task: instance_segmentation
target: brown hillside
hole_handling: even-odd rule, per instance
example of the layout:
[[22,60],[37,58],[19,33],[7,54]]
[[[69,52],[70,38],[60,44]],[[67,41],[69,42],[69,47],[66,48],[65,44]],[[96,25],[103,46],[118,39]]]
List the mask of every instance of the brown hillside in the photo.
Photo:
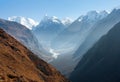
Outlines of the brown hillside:
[[53,67],[42,60],[40,59],[25,47],[9,35],[4,32],[4,31],[0,29],[0,82],[70,82],[66,79],[54,68]]

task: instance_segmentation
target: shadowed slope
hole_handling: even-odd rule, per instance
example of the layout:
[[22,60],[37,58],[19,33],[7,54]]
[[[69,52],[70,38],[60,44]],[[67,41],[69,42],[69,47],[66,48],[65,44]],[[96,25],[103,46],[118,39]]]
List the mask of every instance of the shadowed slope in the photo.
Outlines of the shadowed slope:
[[107,35],[103,36],[91,49],[84,55],[82,59],[79,63],[76,68],[71,75],[70,79],[74,82],[120,82],[120,35],[119,37],[120,33],[120,23],[117,24],[109,31]]

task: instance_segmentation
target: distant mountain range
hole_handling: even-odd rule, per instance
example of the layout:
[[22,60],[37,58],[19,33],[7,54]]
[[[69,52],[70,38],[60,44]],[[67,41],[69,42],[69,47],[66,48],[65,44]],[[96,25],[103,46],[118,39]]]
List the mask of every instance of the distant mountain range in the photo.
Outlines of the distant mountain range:
[[89,34],[84,41],[78,48],[73,55],[73,60],[77,62],[73,63],[77,65],[78,62],[81,61],[81,60],[85,53],[87,53],[87,51],[91,48],[92,48],[93,45],[98,41],[99,41],[99,39],[103,36],[108,33],[109,30],[113,28],[113,26],[119,22],[120,22],[120,9],[115,9],[110,13],[106,16],[106,17],[99,21],[92,27],[93,29]]
[[[28,18],[20,16],[12,16],[7,18],[9,19],[7,20],[17,22],[25,26],[29,29],[31,30],[39,24],[41,22],[38,22],[30,18]],[[62,24],[66,26],[70,25],[73,21],[71,18],[67,17],[60,20],[59,18],[59,20]],[[53,16],[53,18],[56,17],[58,19],[56,16]],[[44,16],[48,17],[47,15]],[[49,17],[49,18],[50,18],[51,17]]]
[[[103,36],[111,29],[112,29],[114,25],[118,23],[120,20],[120,9],[115,9],[110,13],[108,13],[104,11],[102,12],[103,14],[102,16],[101,13],[97,13],[94,11],[88,13],[87,15],[79,17],[79,18],[72,23],[72,24],[59,34],[58,35],[54,40],[53,38],[52,48],[57,51],[63,54],[61,55],[59,55],[58,59],[55,60],[50,63],[53,65],[61,71],[64,75],[69,76],[71,71],[73,71],[77,64],[82,58],[87,51]],[[76,47],[74,46],[76,43]],[[89,16],[91,16],[93,17],[89,17]],[[90,20],[89,18],[90,18],[92,19]],[[98,19],[99,17],[99,21]],[[62,65],[64,66],[61,66]]]
[[[100,21],[108,16],[108,13],[105,11],[99,12],[99,13],[95,11],[90,11],[92,12],[88,12],[85,16],[81,16],[76,20],[69,26],[63,31],[54,39],[53,40],[52,44],[52,48],[61,53],[63,54],[61,55],[60,55],[58,59],[57,59],[50,63],[53,65],[57,68],[64,74],[67,76],[69,76],[70,72],[72,72],[72,71],[77,64],[80,59],[78,58],[78,60],[77,62],[76,59],[75,54],[74,54],[78,47],[81,46],[86,39],[87,37],[91,32],[92,30],[93,32],[94,26],[94,25],[98,23],[98,21]],[[59,64],[63,64],[63,67],[59,66]],[[81,57],[81,54],[78,54],[78,57],[79,57]],[[68,69],[70,70],[67,70]]]
[[[108,14],[106,11],[99,12],[99,13],[95,11],[91,11],[86,14],[87,15],[81,16],[71,24],[60,33],[59,34],[59,35],[55,37],[57,38],[54,38],[51,44],[53,49],[60,50],[69,49],[71,50],[67,50],[68,52],[72,50],[76,50],[76,48],[82,44],[85,39],[89,34],[93,28],[93,25],[99,21],[100,20],[106,17]],[[61,51],[63,52],[65,51]]]
[[25,26],[29,29],[32,30],[32,28],[38,25],[39,23],[36,21],[30,18],[26,18],[21,16],[11,16],[13,17],[8,17],[8,20],[11,21],[17,22]]
[[103,35],[104,35],[116,24],[120,21],[120,9],[114,9],[109,15],[100,21],[97,22],[93,27],[93,29],[90,33],[86,38],[84,42],[83,42],[81,46],[80,45],[78,49],[75,53],[75,57],[78,58],[87,52],[89,48],[90,49]]
[[56,37],[61,31],[64,31],[62,30],[66,28],[74,21],[68,17],[65,18],[60,20],[60,19],[55,16],[50,17],[46,15],[44,17],[40,22],[40,23],[37,22],[30,18],[20,17],[22,16],[16,16],[8,17],[8,20],[11,21],[17,22],[25,26],[32,31],[35,36],[38,40],[38,41],[46,51],[51,52],[49,53],[53,54],[53,57],[55,58],[58,56],[54,54],[57,53],[53,51],[55,50],[51,49],[51,43],[52,39]]

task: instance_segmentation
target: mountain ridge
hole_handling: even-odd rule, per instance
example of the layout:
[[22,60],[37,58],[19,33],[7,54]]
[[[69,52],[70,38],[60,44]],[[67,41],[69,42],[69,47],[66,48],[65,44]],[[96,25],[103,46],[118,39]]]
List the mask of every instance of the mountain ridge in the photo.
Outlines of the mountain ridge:
[[95,43],[93,47],[90,49],[88,51],[79,62],[78,64],[72,73],[70,77],[71,81],[76,82],[91,82],[89,81],[94,82],[118,82],[120,81],[119,76],[120,78],[120,72],[119,70],[120,66],[118,62],[120,62],[119,60],[120,56],[120,50],[119,52],[120,44],[120,36],[119,38],[120,30],[120,22],[116,24],[107,34],[100,38],[100,40]]
[[32,30],[32,28],[38,25],[38,22],[30,18],[28,18],[20,16],[11,16],[13,17],[8,17],[8,20],[11,21],[17,22],[25,26],[29,29]]
[[70,82],[60,74],[57,70],[50,65],[45,62],[37,57],[37,56],[30,51],[20,43],[12,37],[6,33],[1,28],[0,31],[0,81],[9,82],[17,82],[15,81],[20,82]]

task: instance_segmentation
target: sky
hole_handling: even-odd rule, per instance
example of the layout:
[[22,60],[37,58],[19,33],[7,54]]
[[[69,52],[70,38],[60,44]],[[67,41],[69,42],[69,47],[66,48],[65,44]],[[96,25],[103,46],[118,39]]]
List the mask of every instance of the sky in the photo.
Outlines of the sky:
[[37,21],[40,21],[44,16],[46,14],[49,16],[56,16],[61,19],[67,17],[71,17],[69,18],[75,19],[79,17],[79,16],[84,14],[88,12],[89,11],[95,10],[100,11],[101,11],[105,10],[110,11],[114,8],[120,6],[120,0],[0,0],[0,18],[2,18],[7,19],[8,17],[15,16],[19,16],[28,17],[33,19]]

